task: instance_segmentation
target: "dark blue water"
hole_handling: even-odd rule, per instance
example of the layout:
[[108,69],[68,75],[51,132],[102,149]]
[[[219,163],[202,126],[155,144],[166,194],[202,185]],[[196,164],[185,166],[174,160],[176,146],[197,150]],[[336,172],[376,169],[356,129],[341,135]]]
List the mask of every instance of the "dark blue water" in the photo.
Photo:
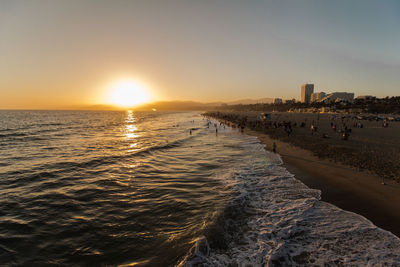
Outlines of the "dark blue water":
[[9,264],[114,265],[121,264],[146,263],[152,265],[174,263],[186,253],[191,243],[205,228],[207,224],[224,205],[229,198],[219,177],[225,170],[232,167],[241,154],[239,134],[221,130],[220,136],[205,126],[206,122],[198,113],[156,113],[57,111],[0,111],[0,187],[1,191],[0,250],[1,262]]
[[341,265],[394,264],[400,262],[400,239],[378,228],[361,216],[343,211],[319,200],[319,191],[310,189],[296,179],[282,167],[279,156],[266,152],[256,138],[248,136],[214,121],[210,124],[199,113],[167,112],[140,113],[136,112],[53,111],[0,111],[0,266],[113,266],[119,265],[140,266],[164,266],[202,264],[209,266],[245,265],[260,266],[315,264]]

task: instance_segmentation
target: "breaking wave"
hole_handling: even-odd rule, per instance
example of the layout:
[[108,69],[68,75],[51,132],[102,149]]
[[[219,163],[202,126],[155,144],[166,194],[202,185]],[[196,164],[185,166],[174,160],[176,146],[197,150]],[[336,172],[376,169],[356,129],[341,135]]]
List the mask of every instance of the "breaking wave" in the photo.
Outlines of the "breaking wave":
[[345,265],[360,266],[394,266],[400,264],[400,239],[389,232],[379,228],[360,215],[342,210],[331,204],[321,201],[320,191],[309,188],[297,179],[283,167],[281,158],[277,155],[264,151],[260,144],[254,142],[251,146],[251,154],[243,164],[231,172],[231,180],[235,181],[236,194],[229,205],[219,214],[206,230],[203,235],[194,240],[191,250],[177,265],[182,266],[303,266],[316,265],[341,266]]

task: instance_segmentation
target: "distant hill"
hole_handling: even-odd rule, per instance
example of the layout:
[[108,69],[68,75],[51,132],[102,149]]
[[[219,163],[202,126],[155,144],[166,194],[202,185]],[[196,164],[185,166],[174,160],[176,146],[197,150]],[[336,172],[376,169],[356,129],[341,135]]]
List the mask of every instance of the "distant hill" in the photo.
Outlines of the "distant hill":
[[261,103],[272,103],[274,98],[263,98],[261,99],[247,99],[228,102],[214,102],[206,103],[191,101],[160,101],[147,104],[141,105],[135,108],[135,110],[148,111],[155,109],[159,111],[174,110],[208,110],[216,108],[222,105],[254,104]]
[[263,98],[259,99],[247,99],[239,100],[225,103],[229,105],[233,105],[244,104],[242,105],[254,104],[265,103],[269,104],[274,102],[274,98]]
[[216,105],[210,105],[210,104],[191,101],[159,101],[157,102],[150,103],[148,104],[144,104],[134,108],[135,110],[142,111],[150,111],[155,109],[155,110],[159,111],[190,110],[202,110],[207,109],[213,106],[218,107],[216,106],[220,106],[220,104]]
[[[223,101],[205,103],[193,101],[159,101],[140,105],[132,109],[139,111],[150,111],[154,110],[163,111],[169,111],[192,110],[211,110],[219,107],[222,105],[236,105],[241,104],[245,105],[261,103],[273,103],[274,98],[264,98],[260,99],[246,99],[227,102],[221,102]],[[84,110],[124,110],[127,108],[122,108],[117,106],[102,104],[97,105],[92,105],[70,106],[65,109]]]

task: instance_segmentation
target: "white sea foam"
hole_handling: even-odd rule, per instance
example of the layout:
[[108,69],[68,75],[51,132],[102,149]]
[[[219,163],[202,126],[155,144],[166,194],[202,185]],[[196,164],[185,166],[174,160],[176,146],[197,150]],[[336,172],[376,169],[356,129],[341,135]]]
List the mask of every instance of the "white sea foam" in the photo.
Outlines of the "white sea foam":
[[[363,217],[357,214],[342,210],[335,206],[320,200],[320,191],[309,188],[297,179],[282,166],[282,161],[279,155],[266,152],[258,141],[249,137],[249,142],[244,149],[247,155],[246,160],[229,177],[235,181],[237,193],[232,203],[232,207],[239,210],[246,216],[233,217],[224,223],[236,224],[239,233],[235,233],[235,238],[228,239],[228,243],[225,248],[213,247],[212,241],[216,236],[200,237],[190,254],[180,265],[193,266],[200,263],[206,266],[307,266],[311,265],[346,266],[400,266],[400,239],[389,232],[379,228]],[[223,236],[227,233],[217,233]]]

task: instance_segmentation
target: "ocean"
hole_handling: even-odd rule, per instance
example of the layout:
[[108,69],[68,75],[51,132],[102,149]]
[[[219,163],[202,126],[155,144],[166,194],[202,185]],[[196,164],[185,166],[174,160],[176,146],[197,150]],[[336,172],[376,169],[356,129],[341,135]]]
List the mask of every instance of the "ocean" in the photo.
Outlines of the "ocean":
[[345,211],[320,200],[320,191],[308,188],[284,168],[279,155],[267,152],[257,138],[204,117],[198,112],[70,111],[0,111],[0,266],[197,266],[271,266],[318,265],[339,266],[343,265],[364,266],[386,265],[395,266],[400,264],[400,239],[389,232],[379,228],[360,215]]

